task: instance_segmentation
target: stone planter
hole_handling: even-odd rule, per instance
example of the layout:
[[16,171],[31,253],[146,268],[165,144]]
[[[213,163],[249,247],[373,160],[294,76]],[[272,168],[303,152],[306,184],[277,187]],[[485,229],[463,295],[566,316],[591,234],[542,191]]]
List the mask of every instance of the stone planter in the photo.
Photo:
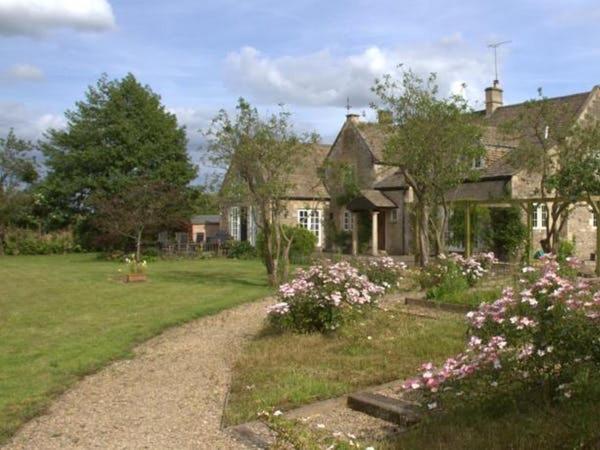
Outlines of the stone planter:
[[130,273],[132,274],[127,274],[125,280],[127,283],[134,282],[145,282],[147,279],[146,274],[142,273]]

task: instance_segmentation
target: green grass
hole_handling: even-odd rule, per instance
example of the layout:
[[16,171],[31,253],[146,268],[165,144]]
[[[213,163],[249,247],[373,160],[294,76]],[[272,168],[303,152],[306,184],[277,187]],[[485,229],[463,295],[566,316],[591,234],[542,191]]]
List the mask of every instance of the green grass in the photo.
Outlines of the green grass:
[[548,405],[536,395],[520,392],[513,396],[500,396],[475,405],[457,407],[444,413],[432,414],[407,432],[399,435],[386,442],[374,443],[375,448],[382,450],[403,449],[503,450],[508,449],[520,450],[539,449],[572,449],[576,448],[595,449],[600,448],[600,415],[598,415],[598,404],[600,400],[600,388],[593,384],[591,389],[584,398],[576,398],[554,405]]
[[502,289],[513,284],[512,278],[508,276],[495,276],[486,278],[478,285],[472,288],[457,290],[442,291],[432,300],[442,303],[456,304],[469,306],[475,308],[483,302],[490,303],[501,297]]
[[251,341],[235,368],[231,390],[225,416],[227,423],[232,424],[255,419],[258,411],[273,408],[287,409],[315,401],[345,394],[367,386],[379,384],[412,375],[423,362],[429,360],[438,361],[459,351],[463,346],[465,334],[464,322],[455,315],[442,315],[436,320],[404,314],[397,310],[374,312],[363,320],[344,327],[333,335],[284,333],[277,334],[266,332]]
[[489,288],[487,289],[470,289],[466,291],[454,292],[446,293],[442,296],[431,300],[442,303],[465,305],[475,308],[483,302],[490,303],[501,297],[502,290],[498,288]]
[[266,284],[264,269],[258,261],[238,261],[221,259],[188,261],[161,261],[149,264],[148,283],[123,284],[117,271],[121,264],[97,260],[94,254],[75,255],[2,257],[0,264],[0,443],[6,440],[23,422],[42,411],[55,395],[63,391],[82,376],[94,371],[115,359],[130,356],[132,347],[168,327],[267,295],[270,291]]

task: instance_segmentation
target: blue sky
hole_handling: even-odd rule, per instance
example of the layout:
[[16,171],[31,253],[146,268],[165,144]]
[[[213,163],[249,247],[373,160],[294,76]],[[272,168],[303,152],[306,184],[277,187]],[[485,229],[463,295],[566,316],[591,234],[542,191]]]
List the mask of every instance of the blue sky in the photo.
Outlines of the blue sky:
[[244,96],[265,111],[276,109],[278,103],[286,103],[299,130],[317,130],[325,143],[331,142],[344,119],[346,96],[356,112],[368,111],[372,79],[402,63],[421,73],[438,72],[442,92],[456,91],[464,81],[467,85],[466,95],[475,106],[481,105],[483,90],[493,79],[492,55],[486,44],[500,40],[513,40],[500,51],[500,81],[505,90],[505,104],[533,97],[540,86],[548,96],[563,95],[588,90],[600,81],[600,3],[591,1],[487,1],[311,0],[280,1],[260,0],[0,0],[0,133],[12,127],[22,136],[35,140],[48,126],[64,126],[63,114],[104,71],[112,78],[131,72],[161,95],[165,104],[188,128],[191,154],[196,162],[202,162],[198,129],[204,127],[219,108],[232,108],[238,96]]

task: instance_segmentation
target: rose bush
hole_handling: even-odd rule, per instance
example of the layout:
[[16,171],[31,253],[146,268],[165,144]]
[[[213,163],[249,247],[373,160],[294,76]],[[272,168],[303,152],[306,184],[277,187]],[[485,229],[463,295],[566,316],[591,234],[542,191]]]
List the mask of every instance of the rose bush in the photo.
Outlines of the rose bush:
[[334,264],[326,262],[297,272],[296,277],[290,282],[280,286],[278,294],[278,303],[268,308],[268,318],[275,327],[282,329],[289,329],[299,332],[323,332],[335,330],[346,320],[353,315],[375,304],[377,300],[385,291],[385,287],[369,281],[368,277],[347,262],[341,262]]
[[380,258],[374,258],[363,261],[359,261],[356,265],[360,272],[367,276],[370,281],[378,285],[383,286],[387,291],[397,288],[407,268],[405,263],[397,262],[392,257],[382,257]]
[[449,256],[442,255],[435,261],[431,263],[420,271],[417,278],[422,289],[426,289],[426,297],[432,299],[441,299],[448,295],[463,291],[478,284],[482,279],[490,273],[493,265],[497,260],[493,252],[477,254],[467,258],[457,254],[452,254]]
[[[518,289],[506,288],[500,298],[491,304],[482,304],[478,309],[467,314],[470,338],[463,352],[447,360],[442,366],[438,367],[431,363],[424,364],[418,377],[405,381],[404,389],[411,391],[423,391],[430,399],[430,408],[447,396],[467,398],[481,398],[492,389],[496,390],[505,387],[507,391],[522,388],[538,390],[549,402],[558,398],[569,398],[578,391],[585,392],[585,387],[600,368],[600,292],[593,292],[587,283],[563,275],[554,256],[544,256],[540,268],[524,267]],[[570,258],[569,265],[573,266],[578,263]]]

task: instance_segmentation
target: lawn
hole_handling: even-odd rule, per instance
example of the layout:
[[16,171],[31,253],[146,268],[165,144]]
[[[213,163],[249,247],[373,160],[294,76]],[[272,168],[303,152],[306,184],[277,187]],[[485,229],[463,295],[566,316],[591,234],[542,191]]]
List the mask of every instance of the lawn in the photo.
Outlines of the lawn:
[[267,330],[251,341],[235,368],[230,395],[225,413],[226,423],[233,424],[255,419],[258,411],[274,408],[287,409],[318,400],[339,396],[367,386],[374,385],[413,375],[420,365],[427,360],[438,361],[459,351],[463,346],[465,335],[465,323],[459,315],[441,314],[438,320],[409,315],[400,307],[388,311],[382,310],[374,312],[363,320],[343,327],[334,334],[328,335],[316,334],[271,333]]
[[0,443],[6,440],[23,422],[42,411],[54,396],[63,391],[82,376],[100,368],[112,360],[129,356],[133,347],[167,327],[265,296],[270,292],[262,265],[257,261],[212,260],[160,261],[149,264],[148,283],[123,284],[118,274],[119,263],[100,261],[92,253],[78,255],[2,257],[0,264]]

